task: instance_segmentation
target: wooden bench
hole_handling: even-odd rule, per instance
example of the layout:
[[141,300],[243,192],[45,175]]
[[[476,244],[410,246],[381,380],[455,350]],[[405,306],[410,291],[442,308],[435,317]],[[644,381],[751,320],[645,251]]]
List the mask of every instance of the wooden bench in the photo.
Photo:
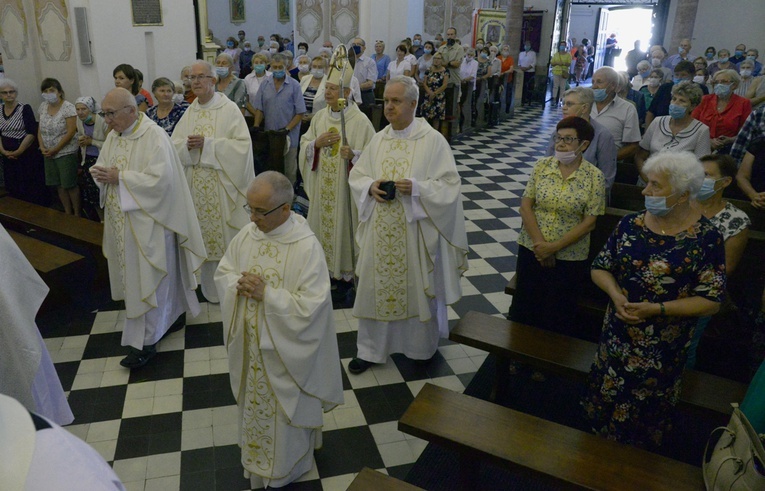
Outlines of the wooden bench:
[[346,491],[415,491],[423,489],[415,486],[367,467],[364,467],[356,476]]
[[479,466],[482,461],[523,473],[562,489],[637,490],[690,490],[699,491],[704,488],[701,469],[634,447],[612,441],[568,427],[426,383],[398,422],[398,430],[460,453],[460,489],[481,489],[479,478]]
[[[456,323],[450,334],[450,340],[495,354],[499,358],[492,396],[493,401],[500,395],[505,385],[504,381],[509,377],[508,366],[511,360],[525,363],[537,368],[569,378],[584,380],[589,372],[597,350],[597,344],[482,313],[471,311]],[[730,402],[742,402],[747,388],[745,384],[706,373],[692,370],[685,370],[683,377],[683,387],[680,397],[681,405],[697,410],[729,414],[731,410]]]
[[72,246],[73,252],[81,253],[95,265],[96,273],[95,284],[100,285],[108,284],[108,268],[103,254],[102,247],[104,230],[103,224],[93,221],[63,213],[56,210],[6,196],[0,199],[0,222],[8,229],[42,241],[65,247]]

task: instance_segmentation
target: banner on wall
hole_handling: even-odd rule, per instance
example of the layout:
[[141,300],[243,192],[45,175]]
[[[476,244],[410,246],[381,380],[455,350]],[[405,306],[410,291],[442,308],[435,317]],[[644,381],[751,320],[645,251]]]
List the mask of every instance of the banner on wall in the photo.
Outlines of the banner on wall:
[[[481,38],[486,42],[491,42],[494,44],[501,44],[505,42],[506,34],[506,22],[507,10],[482,9],[478,9],[474,12],[472,45],[474,46],[476,38]],[[532,49],[538,52],[541,44],[542,34],[543,11],[525,11],[523,17],[521,40],[519,50],[523,50],[524,43],[528,40],[531,42]]]

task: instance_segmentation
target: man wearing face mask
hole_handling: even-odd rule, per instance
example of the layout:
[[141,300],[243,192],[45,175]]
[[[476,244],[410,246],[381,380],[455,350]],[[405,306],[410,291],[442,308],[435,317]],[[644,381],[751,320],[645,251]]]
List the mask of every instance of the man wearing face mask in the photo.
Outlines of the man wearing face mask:
[[[446,35],[447,39],[446,44],[436,49],[442,54],[444,66],[447,70],[449,74],[448,86],[451,87],[455,85],[459,86],[461,82],[460,73],[460,68],[464,55],[464,50],[462,46],[456,42],[457,36],[456,28],[451,27],[446,30]],[[449,109],[447,108],[447,114],[449,114]]]
[[[752,77],[756,77],[760,75],[762,70],[762,64],[757,61],[758,55],[758,50],[753,48],[748,50],[746,56],[746,60],[752,61],[754,65],[752,72]],[[740,65],[739,70],[740,72]]]
[[239,46],[243,46],[247,41],[246,40],[246,35],[245,31],[241,30],[239,30],[238,33],[238,42]]
[[638,147],[638,143],[641,138],[638,115],[634,105],[616,96],[616,91],[619,85],[619,75],[615,70],[609,67],[602,67],[593,74],[592,81],[592,86],[595,104],[591,111],[591,118],[607,128],[612,135],[617,149],[617,160],[630,159]]
[[240,54],[239,59],[239,77],[243,79],[252,72],[252,60],[255,54],[249,41],[245,41],[243,44],[243,50]]
[[376,62],[365,55],[365,41],[361,38],[355,38],[351,46],[355,53],[356,57],[356,63],[353,69],[353,76],[358,80],[363,105],[375,105],[374,89],[378,74]]
[[660,69],[664,75],[663,78],[662,83],[666,83],[672,81],[672,70],[664,65],[664,60],[666,59],[667,53],[663,46],[655,45],[650,48],[650,61],[653,69]]
[[277,54],[272,57],[271,64],[272,77],[266,80],[260,88],[254,102],[255,115],[254,126],[259,127],[261,123],[265,121],[265,129],[271,131],[288,131],[288,142],[289,148],[284,157],[284,173],[294,185],[297,177],[297,156],[299,141],[299,133],[302,116],[306,111],[305,104],[300,86],[298,82],[286,76],[286,59],[283,55]]
[[735,49],[734,56],[730,56],[730,62],[736,65],[745,59],[746,59],[746,51],[747,53],[746,45],[742,44],[738,44]]
[[681,40],[678,49],[678,53],[673,55],[666,58],[663,65],[668,68],[674,70],[677,65],[680,61],[692,61],[693,57],[689,54],[692,47],[690,39],[685,38]]
[[424,53],[424,46],[421,34],[418,33],[413,36],[412,47],[413,45],[413,53],[415,57],[419,59]]
[[698,86],[701,91],[702,95],[707,95],[709,92],[704,84],[696,84],[693,80],[695,70],[692,62],[685,60],[678,62],[674,69],[674,74],[672,82],[666,83],[661,85],[654,95],[648,109],[645,120],[645,127],[648,128],[655,117],[664,116],[669,115],[669,108],[672,97],[672,93],[673,87],[684,81],[691,82]]
[[518,66],[524,73],[524,78],[522,98],[522,104],[530,104],[534,85],[536,54],[532,49],[530,41],[526,41],[524,45],[524,51],[519,54]]

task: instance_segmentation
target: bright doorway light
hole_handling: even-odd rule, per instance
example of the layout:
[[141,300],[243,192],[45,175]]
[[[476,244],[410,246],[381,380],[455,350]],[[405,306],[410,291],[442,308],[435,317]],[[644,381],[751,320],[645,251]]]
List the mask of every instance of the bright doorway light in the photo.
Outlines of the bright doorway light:
[[646,8],[631,8],[629,9],[618,9],[609,11],[608,26],[608,30],[607,37],[611,33],[615,33],[618,44],[622,51],[621,55],[614,59],[614,68],[618,71],[626,71],[626,56],[628,52],[634,48],[634,42],[640,39],[640,47],[642,51],[647,52],[650,46],[652,22],[651,18],[652,14],[652,9]]

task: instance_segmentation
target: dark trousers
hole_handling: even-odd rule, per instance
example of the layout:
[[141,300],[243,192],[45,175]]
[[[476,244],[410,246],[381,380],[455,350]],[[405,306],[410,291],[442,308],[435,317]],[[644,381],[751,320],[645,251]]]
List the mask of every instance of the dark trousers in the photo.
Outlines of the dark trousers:
[[362,90],[361,92],[362,104],[365,105],[374,105],[375,103],[375,98],[374,91],[373,89],[370,89],[366,90]]
[[513,297],[509,313],[510,319],[525,324],[576,337],[581,337],[575,317],[577,302],[577,292],[581,290],[586,281],[588,281],[588,261],[570,261],[556,260],[554,268],[543,268],[531,250],[519,245],[519,253],[517,259],[517,284],[516,293]]
[[522,100],[522,104],[529,104],[534,101],[532,100],[534,88],[535,71],[529,71],[524,73],[524,78]]

